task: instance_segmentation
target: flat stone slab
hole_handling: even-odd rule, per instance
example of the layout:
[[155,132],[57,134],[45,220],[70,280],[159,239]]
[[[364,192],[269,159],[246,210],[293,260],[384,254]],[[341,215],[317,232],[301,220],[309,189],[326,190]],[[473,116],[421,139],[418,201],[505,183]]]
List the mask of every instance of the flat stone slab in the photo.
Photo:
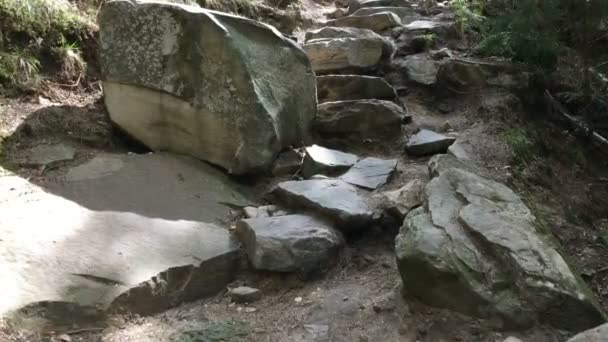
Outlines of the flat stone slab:
[[371,76],[351,75],[327,75],[317,77],[317,89],[318,99],[320,103],[326,102],[352,100],[369,99],[377,99],[394,101],[398,97],[393,87],[386,82],[383,78]]
[[237,225],[237,235],[245,247],[250,262],[255,269],[283,272],[299,272],[308,273],[321,270],[335,263],[341,247],[344,243],[341,233],[337,231],[327,222],[309,215],[288,215],[278,217],[247,219],[241,220]]
[[38,145],[23,152],[24,157],[16,162],[23,166],[45,166],[61,162],[73,160],[75,155],[76,150],[73,147],[62,144],[55,144],[49,145],[43,144],[45,145]]
[[291,181],[279,183],[271,192],[279,204],[294,209],[301,209],[310,210],[334,221],[342,231],[347,232],[363,228],[372,221],[372,213],[366,200],[358,194],[357,189],[351,185],[341,180],[325,179],[317,179],[313,180]]
[[382,100],[355,100],[353,101],[340,101],[323,103],[318,106],[318,115],[314,124],[314,128],[320,135],[337,136],[352,136],[358,138],[385,138],[401,134],[401,124],[407,116],[403,109],[393,102]]
[[429,130],[423,129],[411,137],[406,148],[408,154],[416,156],[420,156],[441,153],[445,153],[450,145],[452,145],[456,139],[452,137],[445,136]]
[[390,12],[381,12],[373,14],[356,16],[352,15],[328,21],[325,26],[344,27],[352,27],[371,30],[377,33],[385,31],[397,26],[401,25],[401,18],[394,13]]
[[384,38],[378,34],[368,29],[364,29],[351,27],[325,27],[318,29],[305,32],[305,42],[307,43],[315,40],[324,39],[347,38],[365,38],[380,39],[384,40]]
[[[225,287],[235,274],[238,263],[238,244],[225,229],[211,223],[196,221],[153,218],[126,211],[94,211],[61,197],[52,195],[18,176],[0,177],[0,276],[3,294],[0,300],[0,315],[6,314],[9,319],[18,319],[18,309],[27,306],[31,308],[39,303],[47,308],[71,302],[77,307],[115,310],[143,314],[152,314],[184,302],[214,294]],[[161,196],[167,203],[175,199],[165,196]],[[70,312],[76,317],[80,312]]]
[[145,216],[176,220],[180,219],[215,223],[224,222],[230,210],[229,205],[240,206],[255,205],[257,201],[254,191],[238,184],[218,168],[192,158],[164,153],[145,154],[147,155],[100,154],[87,162],[72,169],[67,173],[65,182],[45,185],[51,192],[74,201],[92,210],[130,212]]
[[316,145],[305,148],[305,155],[302,170],[302,175],[307,178],[319,174],[326,174],[333,175],[344,171],[354,165],[360,158],[356,155],[326,148]]
[[417,20],[407,25],[405,25],[405,29],[408,30],[432,30],[442,26],[444,24],[442,23],[430,20]]
[[346,173],[339,178],[348,183],[365,188],[374,190],[387,183],[387,182],[396,169],[397,164],[397,160],[394,159],[390,160],[379,159],[379,158],[368,157],[358,162]]

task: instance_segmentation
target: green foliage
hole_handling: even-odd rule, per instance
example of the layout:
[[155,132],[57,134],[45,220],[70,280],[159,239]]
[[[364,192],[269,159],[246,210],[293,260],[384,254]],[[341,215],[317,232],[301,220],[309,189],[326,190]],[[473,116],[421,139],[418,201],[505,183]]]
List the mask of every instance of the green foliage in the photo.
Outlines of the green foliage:
[[242,341],[244,337],[248,335],[249,331],[249,326],[244,322],[231,320],[229,321],[222,321],[212,322],[202,329],[191,330],[182,333],[173,340],[176,342],[235,342]]
[[454,12],[458,21],[464,29],[469,30],[480,30],[482,27],[486,19],[483,15],[483,0],[453,0],[450,2],[450,6]]
[[0,83],[18,85],[27,85],[33,83],[37,80],[40,68],[40,63],[38,59],[25,50],[16,50],[18,51],[6,52],[0,52]]
[[67,61],[73,64],[69,66],[78,70],[86,64],[77,62],[82,60],[75,49],[92,26],[89,19],[81,14],[68,0],[0,0],[0,44],[0,83],[5,84],[23,86],[31,85],[36,80],[41,68],[41,60],[47,57],[58,57],[52,62],[61,63]]
[[513,158],[517,166],[524,166],[532,160],[534,156],[533,145],[529,138],[527,133],[525,129],[519,128],[513,128],[504,133],[504,137],[511,149]]

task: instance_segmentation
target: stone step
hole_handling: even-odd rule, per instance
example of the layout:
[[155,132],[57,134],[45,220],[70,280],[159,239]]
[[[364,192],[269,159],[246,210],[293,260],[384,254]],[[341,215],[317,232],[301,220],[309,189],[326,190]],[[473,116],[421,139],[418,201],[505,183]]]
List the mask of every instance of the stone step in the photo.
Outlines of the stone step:
[[455,142],[456,138],[443,135],[426,129],[422,129],[411,137],[406,147],[407,153],[414,156],[433,155],[431,154],[445,153],[450,146]]
[[390,178],[396,170],[397,163],[397,159],[386,160],[372,157],[368,157],[359,161],[343,175],[339,178],[346,182],[366,189],[375,190],[388,182]]
[[336,73],[361,73],[370,72],[389,60],[394,50],[393,44],[386,39],[370,30],[348,27],[326,27],[314,31],[310,31],[305,34],[305,43],[302,47],[311,61],[313,69],[317,74]]
[[344,239],[339,231],[334,229],[330,222],[308,215],[287,215],[285,216],[246,219],[239,221],[236,230],[236,234],[244,246],[250,263],[255,269],[280,272],[297,272],[306,273],[318,272],[328,268],[337,262],[339,252],[344,243]]
[[303,177],[308,178],[318,174],[327,175],[335,175],[344,172],[354,165],[360,158],[356,155],[326,148],[318,145],[314,145],[305,148],[305,155],[301,173]]
[[358,230],[368,227],[371,223],[373,214],[365,198],[360,195],[355,187],[341,180],[329,179],[316,179],[312,180],[290,181],[280,183],[269,193],[277,204],[289,208],[294,211],[311,211],[328,219],[333,221],[339,229],[346,233],[352,232]]
[[410,2],[406,0],[349,0],[349,9],[348,14],[353,13],[362,8],[385,7],[400,7],[411,8],[412,6]]
[[351,75],[327,75],[317,77],[317,94],[319,103],[337,101],[353,100],[372,99],[377,99],[394,101],[398,99],[397,93],[383,78],[371,76]]
[[407,25],[414,21],[419,20],[420,16],[414,9],[407,7],[364,7],[366,8],[361,8],[352,13],[352,16],[363,16],[386,12],[394,13],[396,15],[401,19],[401,25]]
[[353,101],[348,101],[326,102],[318,106],[318,115],[314,124],[315,131],[322,136],[327,136],[359,139],[376,138],[386,139],[391,137],[398,136],[401,132],[401,124],[407,121],[408,116],[401,107],[392,102],[383,100],[355,100]]
[[360,15],[356,16],[352,15],[327,21],[325,25],[327,26],[340,27],[352,27],[371,30],[377,33],[383,32],[391,29],[394,27],[401,25],[401,20],[399,16],[391,12],[383,12],[367,15]]

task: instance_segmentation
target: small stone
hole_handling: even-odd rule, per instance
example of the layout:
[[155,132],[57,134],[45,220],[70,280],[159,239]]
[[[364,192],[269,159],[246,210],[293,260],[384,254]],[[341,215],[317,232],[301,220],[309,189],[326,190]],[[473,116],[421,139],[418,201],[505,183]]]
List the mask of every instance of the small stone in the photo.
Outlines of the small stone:
[[446,121],[441,125],[440,130],[443,132],[448,132],[452,130],[452,127],[449,121]]
[[420,156],[441,153],[445,153],[450,145],[454,143],[456,139],[452,137],[445,136],[429,130],[423,129],[410,138],[406,148],[408,154],[416,156]]
[[401,188],[393,191],[388,191],[374,196],[382,200],[381,207],[402,221],[409,212],[414,208],[420,205],[422,201],[422,194],[425,184],[421,179],[416,179],[409,182]]
[[295,299],[294,297],[294,301],[297,303],[301,303],[303,299],[301,298],[303,297],[296,297]]
[[522,342],[522,340],[516,337],[510,336],[508,337],[507,338],[502,341],[504,342]]
[[256,308],[252,307],[247,307],[246,309],[245,307],[245,312],[250,313],[256,312],[257,310]]
[[240,287],[229,289],[229,293],[233,302],[238,303],[248,303],[256,301],[261,299],[262,294],[258,289],[245,286],[240,286]]
[[57,340],[61,342],[70,342],[72,341],[71,337],[67,334],[62,334],[58,336],[57,335]]

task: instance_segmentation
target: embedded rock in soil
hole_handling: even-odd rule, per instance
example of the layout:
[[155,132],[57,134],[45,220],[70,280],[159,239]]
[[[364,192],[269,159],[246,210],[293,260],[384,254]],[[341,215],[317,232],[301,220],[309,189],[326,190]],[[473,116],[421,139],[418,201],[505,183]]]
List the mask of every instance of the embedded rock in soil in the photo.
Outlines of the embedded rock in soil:
[[356,163],[360,159],[355,155],[335,150],[325,148],[317,145],[313,145],[305,149],[305,155],[302,170],[302,176],[309,178],[317,174],[334,175],[345,171]]
[[362,8],[387,7],[398,7],[411,8],[411,4],[406,0],[349,0],[349,14],[353,13],[358,10]]
[[397,95],[394,89],[383,79],[379,77],[354,75],[328,75],[317,77],[317,91],[319,103],[338,101],[368,99],[377,99],[393,101],[397,99]]
[[341,180],[323,179],[314,179],[316,180],[289,181],[280,183],[271,191],[271,195],[282,205],[290,208],[294,210],[303,209],[313,211],[334,221],[342,231],[349,232],[363,228],[372,222],[372,212],[366,200],[358,194],[357,189],[353,186]]
[[464,141],[457,140],[448,148],[447,153],[462,161],[466,162],[471,161],[472,151],[472,147],[469,143]]
[[339,178],[348,183],[365,188],[374,190],[387,183],[387,182],[395,171],[397,164],[397,159],[386,160],[372,157],[368,157],[358,162],[346,173]]
[[288,215],[288,213],[282,210],[276,205],[265,205],[267,206],[253,207],[248,206],[243,208],[243,212],[246,218],[261,218],[268,217],[281,216]]
[[419,16],[414,9],[406,7],[368,7],[366,8],[361,8],[354,12],[351,16],[360,16],[371,15],[386,12],[393,13],[400,18],[403,25],[406,25],[415,20]]
[[420,156],[441,153],[445,153],[450,145],[452,145],[456,139],[452,137],[445,136],[429,130],[423,129],[411,137],[406,147],[407,153],[414,156]]
[[193,156],[220,166],[235,174],[241,174],[268,168],[281,149],[307,140],[311,121],[316,112],[316,94],[315,77],[306,55],[297,45],[270,26],[247,19],[191,6],[154,2],[135,2],[120,0],[105,3],[99,14],[100,38],[100,59],[106,104],[112,121],[151,149],[172,151]]
[[439,69],[439,63],[431,58],[425,52],[420,54],[410,55],[403,59],[395,62],[394,66],[396,70],[404,70],[409,80],[424,85],[434,85],[437,81],[437,76]]
[[577,331],[601,324],[605,319],[592,294],[576,276],[556,249],[538,232],[536,219],[520,198],[506,186],[461,169],[453,168],[445,171],[430,181],[426,188],[424,205],[410,212],[407,216],[396,240],[396,250],[398,265],[406,292],[431,305],[447,308],[475,316],[496,316],[502,318],[505,327],[528,327],[537,322],[558,328]]
[[529,74],[516,65],[507,61],[465,59],[455,58],[447,61],[440,66],[437,76],[437,83],[455,90],[462,91],[469,91],[483,89],[490,87],[506,88],[512,90],[522,90],[527,88],[529,81]]
[[474,172],[473,168],[468,164],[464,163],[460,160],[451,155],[445,154],[439,154],[434,156],[429,160],[428,167],[430,176],[433,177],[440,175],[444,172],[454,168],[461,169],[465,171]]
[[336,262],[340,249],[344,242],[341,234],[325,221],[308,215],[289,215],[277,217],[249,219],[241,220],[237,225],[237,235],[245,247],[249,260],[255,269],[282,272],[297,272],[308,273],[324,269]]
[[352,27],[371,30],[377,33],[385,31],[401,24],[401,19],[396,14],[389,12],[376,13],[376,14],[356,16],[349,16],[337,19],[331,20],[326,23],[326,26],[341,27]]
[[298,151],[291,149],[281,152],[275,162],[272,169],[272,173],[274,176],[291,175],[295,174],[300,168],[302,163],[302,155]]
[[[53,195],[21,178],[5,176],[0,178],[0,234],[2,238],[0,252],[0,273],[3,295],[0,301],[0,314],[26,306],[30,308],[43,307],[49,310],[70,302],[85,315],[94,308],[122,311],[146,315],[160,312],[178,304],[214,294],[224,288],[237,272],[239,244],[230,236],[227,230],[212,223],[191,220],[155,218],[126,210],[91,210],[62,197]],[[166,201],[168,197],[162,194],[167,206],[179,204],[179,200]],[[114,197],[119,198],[124,193],[114,192]],[[81,313],[77,311],[69,314],[78,317]],[[146,189],[134,188],[134,192]]]
[[62,144],[55,144],[51,145],[43,144],[30,148],[23,152],[24,157],[15,161],[22,166],[46,166],[67,161],[73,160],[75,155],[76,150],[73,147]]
[[394,103],[389,101],[379,100],[355,100],[353,101],[348,101],[326,102],[318,106],[318,115],[314,124],[314,128],[316,132],[323,136],[341,136],[365,139],[366,138],[388,138],[398,136],[401,132],[401,124],[407,116],[401,107]]
[[608,324],[604,324],[589,330],[583,332],[571,338],[566,342],[603,342],[608,341]]
[[261,291],[255,288],[244,286],[240,286],[235,288],[229,289],[229,293],[232,301],[236,303],[250,303],[261,299],[262,295]]
[[317,39],[309,41],[302,46],[312,65],[313,70],[317,73],[344,72],[364,72],[372,70],[380,64],[384,55],[386,41],[381,38],[337,38],[333,39]]
[[425,183],[421,179],[416,179],[409,182],[401,188],[396,190],[383,192],[382,194],[376,196],[380,198],[382,207],[388,212],[396,217],[397,217],[401,222],[412,209],[421,205]]

